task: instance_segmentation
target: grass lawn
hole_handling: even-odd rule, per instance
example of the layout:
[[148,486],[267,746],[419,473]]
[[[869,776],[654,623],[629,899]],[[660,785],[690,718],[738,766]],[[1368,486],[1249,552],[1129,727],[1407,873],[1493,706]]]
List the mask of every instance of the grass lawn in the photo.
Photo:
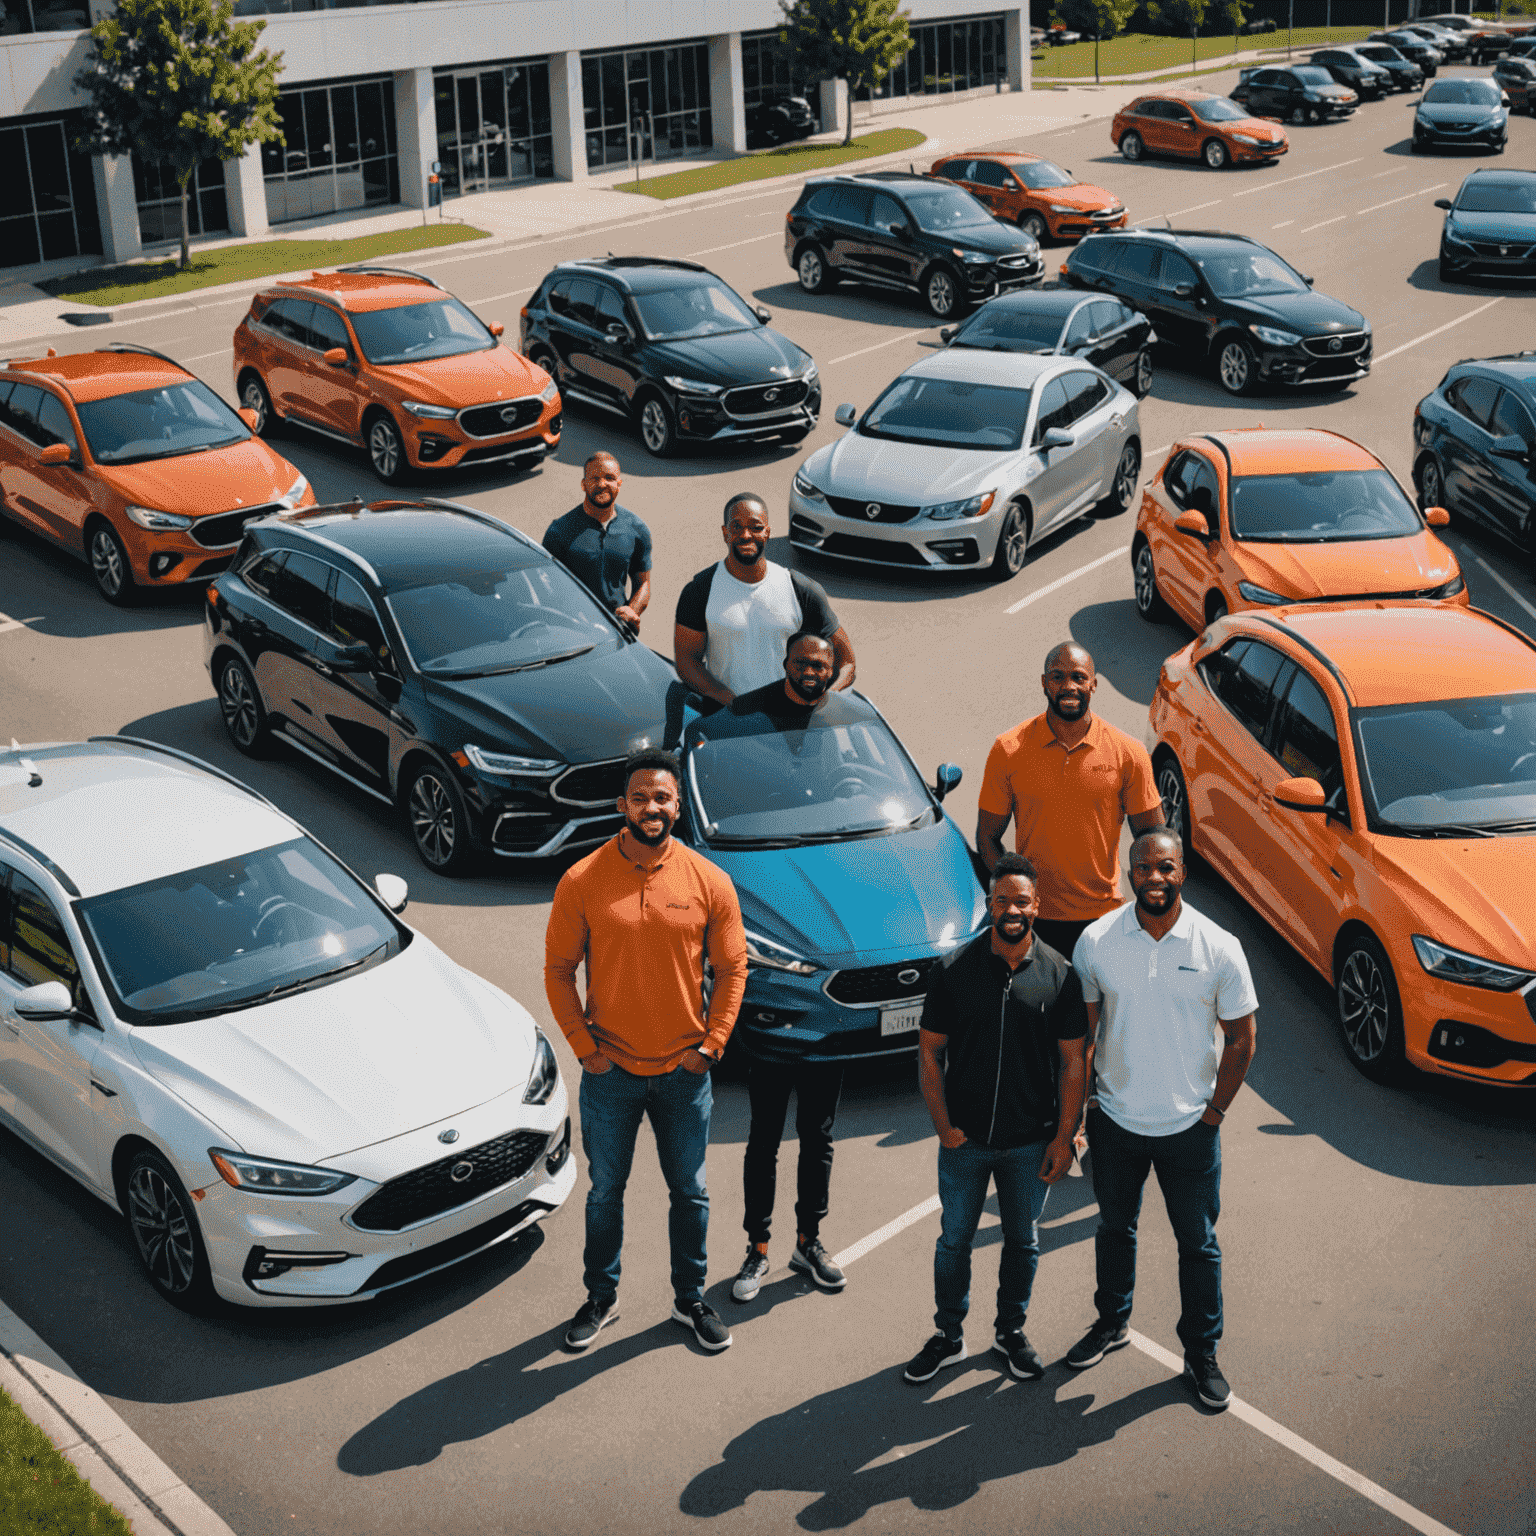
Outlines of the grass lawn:
[[486,232],[464,224],[433,224],[358,238],[334,240],[273,240],[192,252],[191,265],[183,271],[177,268],[175,259],[97,268],[39,283],[38,287],[59,298],[102,307],[145,299],[162,297],[245,279],[365,261],[486,237]]
[[[1102,76],[1142,73],[1149,70],[1189,70],[1191,52],[1189,38],[1146,34],[1124,34],[1099,44],[1099,69]],[[1093,78],[1095,43],[1087,41],[1044,49],[1044,57],[1034,62],[1035,80]],[[1196,53],[1199,62],[1215,61],[1236,51],[1287,49],[1287,32],[1283,29],[1272,33],[1245,35],[1235,40],[1230,34],[1198,37]],[[1341,25],[1326,29],[1321,27],[1297,28],[1291,35],[1294,50],[1308,52],[1331,44],[1364,40],[1375,27],[1346,27]]]
[[33,1536],[131,1536],[131,1528],[118,1511],[100,1498],[33,1423],[0,1390],[0,1533]]
[[925,135],[909,128],[891,128],[857,135],[850,145],[794,144],[730,159],[684,171],[616,184],[617,190],[665,200],[697,192],[716,190],[746,182],[830,168],[861,159],[912,149],[925,142]]

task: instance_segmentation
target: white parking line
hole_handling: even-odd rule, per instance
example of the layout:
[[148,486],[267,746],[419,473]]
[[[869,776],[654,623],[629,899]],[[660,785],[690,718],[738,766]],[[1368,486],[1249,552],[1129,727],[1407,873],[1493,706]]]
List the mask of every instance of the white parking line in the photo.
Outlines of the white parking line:
[[1451,321],[1413,339],[1374,359],[1373,367],[1419,344],[1459,325],[1503,301],[1502,295]]
[[1356,211],[1358,215],[1362,215],[1417,197],[1427,194],[1427,192],[1443,188],[1447,183],[1439,183],[1428,187],[1419,189],[1415,193],[1409,194]]
[[1217,199],[1175,211],[1165,216],[1170,219],[1217,205],[1223,199]]
[[1398,167],[1384,171],[1379,172],[1367,178],[1369,180],[1379,179],[1397,174],[1401,174],[1406,167]]
[[1536,607],[1518,592],[1507,580],[1481,557],[1477,555],[1476,562],[1526,613],[1536,620]]
[[26,619],[13,619],[0,612],[0,634],[27,628],[30,624],[41,620],[41,615]]
[[184,364],[204,360],[232,352],[232,346],[226,346],[211,352],[179,360]]
[[481,298],[472,299],[465,301],[472,304],[488,304],[502,300],[530,295],[534,292],[536,288],[530,288],[506,292]]
[[1084,575],[1128,553],[1130,545],[1121,546],[1016,602],[1003,611],[1009,616],[1068,585]]
[[769,231],[753,237],[717,247],[707,248],[690,254],[697,255],[710,254],[735,248],[760,241],[769,238],[779,238],[779,231]]
[[1341,215],[1304,228],[1298,233],[1306,233],[1321,227],[1326,227],[1333,223],[1342,221],[1349,216]]
[[1313,177],[1357,163],[1365,157],[1356,157],[1349,160],[1278,181],[1267,181],[1263,184],[1234,194],[1235,199],[1270,190],[1274,187]]
[[915,333],[907,332],[883,341],[830,360],[828,367],[901,341],[915,339]]
[[1295,223],[1295,219],[1290,219],[1276,224],[1272,225],[1272,229],[1278,229],[1283,228]]

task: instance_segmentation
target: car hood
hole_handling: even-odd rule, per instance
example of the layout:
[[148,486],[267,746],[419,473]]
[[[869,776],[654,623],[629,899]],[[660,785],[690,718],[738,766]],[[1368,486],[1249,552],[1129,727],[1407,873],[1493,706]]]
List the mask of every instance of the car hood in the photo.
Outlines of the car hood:
[[904,505],[920,505],[965,498],[992,485],[1009,455],[1002,452],[893,442],[848,431],[839,441],[817,452],[805,463],[804,473],[823,493]]
[[1461,125],[1473,125],[1487,123],[1504,114],[1505,109],[1499,104],[1486,104],[1420,101],[1416,109],[1417,115],[1431,123],[1448,126]]
[[1110,191],[1092,184],[1080,183],[1068,187],[1048,189],[1030,195],[1043,201],[1090,212],[1121,207],[1121,199]]
[[132,1031],[131,1048],[149,1073],[249,1154],[312,1165],[403,1134],[485,1102],[526,1082],[533,1065],[534,1025],[524,1008],[456,964],[418,933],[403,953],[350,979],[220,1017]]
[[955,247],[982,252],[995,257],[1018,255],[1035,255],[1038,251],[1037,243],[1012,225],[996,221],[991,226],[979,225],[945,233],[924,232],[929,239],[940,239]]
[[267,504],[286,494],[301,472],[259,438],[254,437],[227,447],[135,464],[96,467],[99,478],[130,503],[192,516]]
[[1274,142],[1283,142],[1286,137],[1285,132],[1271,121],[1251,116],[1240,120],[1224,122],[1219,125],[1222,131],[1229,133],[1239,133],[1265,143]]
[[411,363],[381,365],[376,371],[407,398],[455,408],[507,399],[519,398],[544,389],[548,375],[504,343],[491,349]]
[[1222,301],[1233,315],[1260,324],[1276,324],[1280,327],[1307,336],[1359,331],[1367,327],[1362,314],[1337,299],[1310,289],[1307,293],[1288,293],[1257,295]]
[[1378,836],[1374,841],[1377,863],[1399,871],[1407,879],[1392,881],[1408,908],[1413,911],[1414,930],[1443,944],[1495,960],[1536,970],[1536,887],[1528,876],[1536,855],[1536,836],[1425,839]]
[[1288,598],[1305,601],[1373,594],[1411,593],[1442,585],[1460,573],[1455,554],[1435,534],[1427,531],[1396,539],[1307,544],[1239,542],[1234,545],[1237,560],[1247,579]]
[[707,382],[730,386],[765,382],[798,374],[812,361],[809,354],[771,327],[763,327],[695,339],[648,343],[646,349],[649,372],[661,376],[673,372]]
[[1463,237],[1487,241],[1522,243],[1536,242],[1536,214],[1505,212],[1490,213],[1453,211],[1447,216],[1446,225],[1449,230]]

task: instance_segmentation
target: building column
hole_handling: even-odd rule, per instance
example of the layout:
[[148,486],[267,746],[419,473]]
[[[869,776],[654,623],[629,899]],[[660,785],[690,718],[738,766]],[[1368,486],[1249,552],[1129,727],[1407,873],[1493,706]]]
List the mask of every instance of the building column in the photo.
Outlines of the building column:
[[1008,10],[1005,14],[1005,44],[1007,79],[1011,91],[1029,91],[1032,87],[1032,67],[1030,37],[1030,11],[1026,8]]
[[588,174],[581,60],[578,50],[549,55],[549,74],[553,140],[553,159],[556,178],[567,181],[584,181]]
[[747,149],[742,61],[741,33],[733,32],[711,36],[708,40],[710,71],[710,89],[714,148],[742,154]]
[[257,143],[249,146],[239,158],[224,162],[226,201],[230,232],[235,235],[250,237],[264,237],[269,231],[262,162],[262,145]]
[[104,258],[110,263],[125,262],[140,255],[142,251],[132,162],[128,156],[92,156],[94,186],[98,209]]
[[401,204],[420,209],[428,206],[428,180],[438,156],[433,71],[429,66],[394,71],[394,103],[401,198]]
[[819,89],[820,132],[846,131],[848,100],[848,85],[844,79],[821,81]]

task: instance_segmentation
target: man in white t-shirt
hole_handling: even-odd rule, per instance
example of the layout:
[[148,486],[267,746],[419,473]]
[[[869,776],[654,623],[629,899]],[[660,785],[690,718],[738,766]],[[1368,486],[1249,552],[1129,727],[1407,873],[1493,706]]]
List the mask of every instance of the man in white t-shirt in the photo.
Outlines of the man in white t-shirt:
[[1220,1126],[1246,1075],[1255,1051],[1257,998],[1239,940],[1181,901],[1185,874],[1181,840],[1165,828],[1140,835],[1131,848],[1130,879],[1136,900],[1089,924],[1073,951],[1094,1038],[1088,1120],[1094,1190],[1100,1213],[1095,1239],[1098,1321],[1066,1356],[1068,1366],[1085,1369],[1128,1342],[1135,1276],[1138,1216],[1147,1175],[1155,1168],[1177,1244],[1181,1310],[1177,1331],[1185,1353],[1185,1377],[1208,1408],[1227,1408],[1231,1391],[1215,1360],[1222,1331],[1221,1256],[1214,1231],[1220,1206]]
[[834,653],[833,689],[849,688],[855,678],[855,654],[822,588],[815,581],[765,558],[771,533],[764,501],[753,493],[738,493],[727,502],[724,514],[725,559],[697,574],[684,588],[677,605],[674,644],[675,660],[681,680],[697,694],[726,706],[738,695],[781,680],[787,640],[799,632],[817,633],[830,642]]

